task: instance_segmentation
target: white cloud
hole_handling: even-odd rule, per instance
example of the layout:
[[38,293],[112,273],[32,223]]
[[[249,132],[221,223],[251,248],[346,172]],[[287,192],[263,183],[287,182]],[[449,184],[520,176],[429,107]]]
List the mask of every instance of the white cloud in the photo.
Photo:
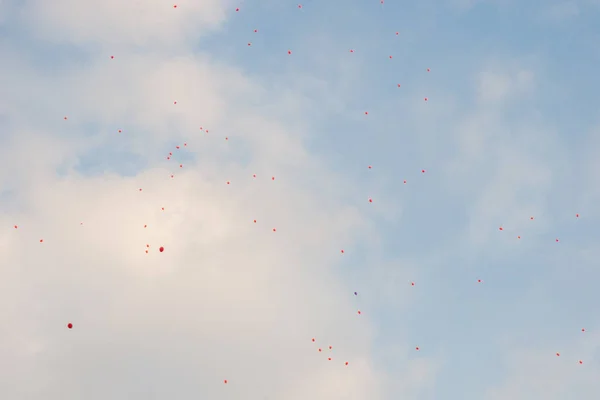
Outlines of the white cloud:
[[[367,306],[359,317],[354,299],[331,267],[340,261],[339,247],[350,248],[363,237],[376,236],[362,211],[348,202],[357,192],[346,179],[326,171],[319,159],[309,155],[301,142],[308,127],[300,115],[308,103],[294,92],[271,93],[236,69],[203,56],[170,57],[166,46],[176,42],[183,50],[189,38],[220,26],[230,5],[221,2],[181,3],[176,11],[164,2],[28,2],[21,12],[25,24],[46,40],[82,45],[97,41],[104,49],[90,52],[93,61],[47,75],[26,59],[19,48],[4,46],[11,62],[2,64],[2,103],[12,128],[2,149],[2,185],[15,191],[5,199],[10,212],[1,215],[2,237],[0,300],[4,305],[0,357],[4,360],[0,390],[7,399],[120,399],[200,396],[206,398],[381,399],[380,379],[369,351],[374,335]],[[132,177],[121,177],[112,170],[132,156],[141,155],[148,166]],[[85,155],[94,152],[107,172],[97,177],[75,170]],[[152,47],[153,51],[108,51],[131,45]],[[315,347],[334,345],[331,363]],[[179,169],[178,151],[196,155]],[[175,150],[170,143],[188,143],[184,149]],[[170,151],[175,154],[169,162],[163,157]],[[75,326],[71,332],[64,326],[71,321]],[[420,376],[428,374],[425,361]],[[60,178],[55,170],[65,168]]]
[[[115,0],[84,2],[72,0],[59,0],[51,3],[40,1],[26,2],[20,13],[24,23],[37,34],[46,40],[61,41],[81,44],[93,42],[109,48],[118,48],[131,45],[151,45],[155,48],[164,46],[179,47],[185,45],[188,40],[194,39],[216,28],[225,20],[227,13],[235,12],[233,6],[229,1],[215,0],[170,2],[159,0],[142,1],[136,0],[126,2]],[[175,3],[179,8],[172,8]]]
[[534,84],[534,75],[532,71],[526,70],[499,72],[493,66],[491,69],[480,73],[478,79],[479,79],[478,88],[480,100],[485,102],[504,101],[511,95],[520,95],[530,93]]
[[[439,202],[456,195],[466,210],[467,223],[454,226],[448,243],[431,243],[426,257],[382,255],[384,236],[375,222],[395,223],[408,215],[407,200],[390,186],[399,185],[407,169],[379,174],[366,189],[351,174],[333,173],[325,160],[314,155],[306,144],[316,130],[311,117],[355,112],[359,122],[366,99],[352,98],[368,65],[312,55],[320,72],[313,75],[299,67],[289,76],[276,76],[268,83],[208,54],[195,52],[195,42],[238,15],[231,1],[179,2],[176,10],[168,2],[30,2],[20,10],[21,23],[47,45],[71,43],[85,55],[53,69],[39,63],[24,44],[1,44],[5,60],[0,67],[0,117],[6,130],[0,151],[3,212],[0,216],[0,302],[5,306],[0,317],[0,394],[9,399],[145,399],[149,398],[354,399],[420,398],[453,363],[434,352],[415,355],[413,337],[423,327],[399,327],[391,340],[382,340],[382,321],[414,314],[416,300],[445,302],[442,294],[433,301],[425,291],[411,291],[410,281],[431,290],[440,271],[432,269],[450,256],[470,257],[474,248],[494,254],[516,244],[493,236],[501,223],[511,239],[526,227],[530,236],[548,232],[554,221],[546,207],[563,154],[553,128],[527,107],[510,124],[504,116],[534,96],[542,75],[530,62],[498,60],[486,63],[473,83],[474,108],[464,113],[457,94],[444,93],[438,86],[427,92],[433,101],[415,106],[388,101],[373,117],[409,109],[403,123],[416,118],[415,140],[418,163],[436,165],[424,178],[440,180]],[[597,366],[586,358],[587,375],[574,375],[569,368],[544,375],[534,369],[545,367],[546,348],[505,359],[506,365],[520,372],[488,392],[488,399],[506,398],[564,374],[561,388],[583,382],[590,389]],[[565,354],[591,354],[595,341],[565,350]],[[332,54],[337,42],[322,40],[314,54]],[[87,172],[82,165],[92,159],[105,174]],[[315,349],[333,344],[332,362]],[[401,239],[387,233],[403,252],[411,252]],[[130,176],[121,175],[127,163],[136,164]],[[540,217],[533,229],[527,225],[530,214]],[[398,314],[378,315],[382,304]],[[394,147],[388,134],[378,145]],[[376,121],[365,130],[375,138]],[[418,216],[437,230],[437,222]],[[452,327],[432,328],[441,335]],[[64,327],[69,320],[76,325],[71,332]],[[408,141],[398,148],[414,150]],[[334,71],[338,80],[324,79]],[[426,325],[429,315],[414,325]],[[419,189],[429,190],[424,179]]]

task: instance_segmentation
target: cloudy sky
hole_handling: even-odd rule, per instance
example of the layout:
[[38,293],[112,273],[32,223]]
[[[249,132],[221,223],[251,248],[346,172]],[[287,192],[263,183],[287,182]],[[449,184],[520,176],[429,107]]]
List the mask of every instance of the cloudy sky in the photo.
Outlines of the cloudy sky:
[[164,0],[0,0],[0,398],[8,400],[160,400],[164,399],[251,400],[557,400],[600,397],[599,237],[600,209],[599,26],[600,2],[592,0],[424,0],[416,2],[343,0],[294,2],[286,0],[181,0],[175,4]]

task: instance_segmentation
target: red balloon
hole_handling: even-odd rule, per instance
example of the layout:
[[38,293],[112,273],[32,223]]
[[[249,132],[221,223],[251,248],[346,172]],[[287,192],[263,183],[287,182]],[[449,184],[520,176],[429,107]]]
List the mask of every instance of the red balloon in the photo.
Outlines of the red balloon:
[[164,250],[164,247],[160,247],[159,250],[161,252],[165,251]]
[[73,324],[72,323],[68,323],[67,325],[68,329],[72,329],[73,328]]

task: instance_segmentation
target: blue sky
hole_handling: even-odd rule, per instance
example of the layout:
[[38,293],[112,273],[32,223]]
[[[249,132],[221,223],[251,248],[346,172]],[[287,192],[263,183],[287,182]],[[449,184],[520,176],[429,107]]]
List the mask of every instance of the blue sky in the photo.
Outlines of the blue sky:
[[0,393],[8,399],[187,399],[373,399],[548,400],[600,395],[600,326],[596,310],[597,242],[600,133],[598,116],[599,3],[592,0],[561,2],[497,0],[394,2],[324,2],[257,1],[180,1],[177,9],[163,0],[124,3],[116,1],[0,1],[0,88],[1,171],[0,300],[6,306],[0,321]]

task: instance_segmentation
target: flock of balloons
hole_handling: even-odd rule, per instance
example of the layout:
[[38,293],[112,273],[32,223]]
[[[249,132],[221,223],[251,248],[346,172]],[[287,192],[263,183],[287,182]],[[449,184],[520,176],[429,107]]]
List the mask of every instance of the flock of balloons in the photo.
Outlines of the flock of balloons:
[[[166,160],[171,160],[174,156],[173,152],[188,146],[187,143],[183,143],[178,145],[166,155]],[[186,12],[175,3],[172,7],[177,12]],[[73,329],[75,325],[71,322],[67,322],[66,327],[69,329]],[[200,127],[200,131],[208,135],[209,130],[203,127]],[[165,250],[165,246],[161,246],[157,249],[162,254]],[[148,253],[150,248],[148,243],[144,252]],[[317,350],[319,353],[323,352],[323,348],[318,346]],[[423,68],[427,73],[431,72],[431,68]],[[374,199],[368,197],[368,203],[373,203]],[[330,351],[334,348],[329,344],[326,348]],[[317,344],[317,339],[315,338],[310,339],[313,343]],[[242,12],[240,7],[233,9],[237,12]],[[504,232],[505,228],[500,225],[499,231]],[[477,278],[477,283],[483,284],[483,280]],[[291,56],[293,54],[291,50],[287,50],[287,54]],[[332,361],[332,357],[330,355],[326,357],[328,361]],[[426,170],[421,168],[421,174],[426,174]],[[516,239],[521,239],[521,235],[516,233]],[[223,384],[228,384],[228,379],[223,379]],[[298,9],[303,9],[303,5],[299,4],[297,6]],[[345,255],[345,250],[341,248],[340,253]],[[350,362],[344,361],[343,365],[348,366]],[[400,88],[402,84],[396,83],[392,83]],[[251,178],[256,180],[257,176],[254,173]],[[116,62],[115,57],[111,55],[110,59]],[[423,97],[424,102],[428,102],[428,97]],[[358,296],[359,292],[353,291],[354,296]],[[373,168],[372,165],[365,166],[370,170]],[[580,214],[574,214],[574,218],[579,218]],[[248,220],[252,223],[257,223],[256,219],[252,220]],[[272,226],[272,232],[277,232],[276,228]],[[361,316],[361,311],[357,309],[357,315]],[[369,112],[364,110],[364,115],[368,116]],[[231,181],[227,181],[223,184],[230,185]],[[177,107],[177,101],[173,101],[173,105]],[[64,121],[68,121],[68,116],[64,116]],[[44,243],[44,239],[39,239],[39,243]],[[258,33],[259,29],[254,29],[254,33]],[[349,52],[354,53],[355,49],[350,49]],[[535,217],[531,216],[529,220],[533,221]],[[415,286],[415,282],[410,282],[411,286]],[[581,332],[586,332],[585,328],[581,328]],[[419,351],[419,346],[415,347],[415,351]],[[395,32],[395,36],[399,36],[399,32]],[[248,46],[252,46],[252,43],[248,41]],[[179,164],[179,168],[183,168],[183,164]],[[407,180],[403,180],[403,184],[407,184]],[[18,229],[18,225],[14,225],[14,229]],[[556,356],[560,356],[560,352],[556,352]],[[579,360],[578,363],[583,364],[583,360]],[[137,189],[142,193],[143,188]],[[556,238],[555,241],[558,243],[560,239]],[[229,140],[229,138],[225,136],[225,140]],[[271,180],[275,180],[274,175]],[[379,3],[384,4],[383,0]],[[390,54],[389,59],[393,58]],[[122,129],[117,131],[121,133]],[[146,228],[147,224],[142,227]],[[165,10],[165,12],[169,12],[169,10]],[[175,177],[171,174],[171,178]]]

